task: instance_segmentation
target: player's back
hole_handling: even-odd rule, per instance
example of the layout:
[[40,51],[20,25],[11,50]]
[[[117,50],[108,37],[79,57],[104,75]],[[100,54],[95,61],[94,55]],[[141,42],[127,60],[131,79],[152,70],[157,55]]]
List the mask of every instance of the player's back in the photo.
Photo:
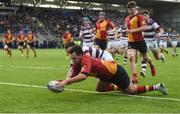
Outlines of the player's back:
[[81,65],[81,69],[84,66],[86,66],[86,70],[80,72],[83,72],[90,76],[92,76],[102,79],[100,80],[108,81],[112,80],[117,70],[117,64],[113,61],[107,61],[101,60],[97,58],[92,57],[85,55],[82,56]]
[[89,55],[95,58],[97,58],[108,61],[114,61],[113,57],[112,56],[108,51],[99,49],[100,48],[88,47],[82,47],[83,51],[85,54],[87,53],[91,54]]

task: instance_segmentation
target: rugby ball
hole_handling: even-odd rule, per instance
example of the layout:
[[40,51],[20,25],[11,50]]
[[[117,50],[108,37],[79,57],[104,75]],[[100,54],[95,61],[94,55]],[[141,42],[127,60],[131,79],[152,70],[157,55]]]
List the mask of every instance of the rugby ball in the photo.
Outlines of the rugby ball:
[[49,81],[47,85],[47,88],[51,91],[56,93],[60,93],[60,92],[64,91],[64,87],[60,87],[59,84],[61,80],[55,80],[53,81]]

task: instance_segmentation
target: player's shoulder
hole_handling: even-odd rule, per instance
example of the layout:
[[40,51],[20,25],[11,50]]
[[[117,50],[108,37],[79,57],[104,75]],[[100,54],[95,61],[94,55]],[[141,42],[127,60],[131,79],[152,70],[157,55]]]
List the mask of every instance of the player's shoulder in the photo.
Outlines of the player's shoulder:
[[88,55],[84,54],[83,53],[81,60],[81,64],[83,63],[87,63],[90,59],[91,60],[92,57]]
[[143,19],[144,21],[144,16],[140,14],[139,14],[135,16],[139,19]]

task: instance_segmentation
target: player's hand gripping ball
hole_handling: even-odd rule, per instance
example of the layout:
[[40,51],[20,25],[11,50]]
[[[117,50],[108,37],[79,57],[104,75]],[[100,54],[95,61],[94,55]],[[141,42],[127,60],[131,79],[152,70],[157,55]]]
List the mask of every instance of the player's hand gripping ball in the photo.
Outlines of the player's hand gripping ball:
[[53,81],[49,81],[47,85],[47,88],[51,91],[57,93],[63,92],[64,91],[64,87],[60,87],[59,84],[61,81],[62,80],[55,80]]

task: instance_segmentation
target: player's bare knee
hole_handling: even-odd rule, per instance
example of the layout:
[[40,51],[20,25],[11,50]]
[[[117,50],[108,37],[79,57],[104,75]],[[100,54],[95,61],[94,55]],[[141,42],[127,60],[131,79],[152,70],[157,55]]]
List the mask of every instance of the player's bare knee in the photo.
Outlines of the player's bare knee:
[[137,92],[137,85],[132,83],[132,81],[130,81],[129,86],[125,89],[126,93],[131,94],[136,94]]
[[135,54],[133,53],[128,53],[128,57],[130,61],[136,60],[135,59]]
[[137,93],[137,90],[133,87],[126,89],[126,93],[131,94],[132,94],[132,95]]

